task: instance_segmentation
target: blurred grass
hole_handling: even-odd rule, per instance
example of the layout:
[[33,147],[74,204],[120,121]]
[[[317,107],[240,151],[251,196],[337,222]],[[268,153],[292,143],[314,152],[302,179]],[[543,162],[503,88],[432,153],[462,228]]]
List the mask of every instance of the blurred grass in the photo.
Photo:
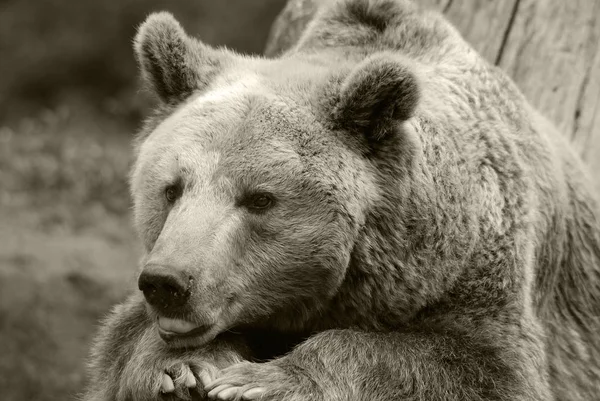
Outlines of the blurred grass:
[[111,122],[101,121],[99,116],[91,116],[96,126],[88,126],[90,120],[73,121],[68,107],[63,107],[55,111],[46,110],[37,118],[24,118],[16,129],[5,127],[0,130],[0,180],[3,184],[0,193],[2,204],[12,207],[43,209],[50,205],[54,210],[61,209],[79,212],[65,217],[72,219],[67,222],[70,226],[82,225],[94,208],[102,208],[113,215],[122,216],[128,212],[129,202],[127,195],[127,177],[129,154],[128,135],[116,136],[103,135],[98,125],[107,126]]
[[69,397],[79,391],[83,382],[82,368],[98,318],[114,303],[120,300],[131,283],[137,262],[138,246],[130,224],[127,174],[129,162],[128,135],[102,135],[103,128],[112,124],[97,115],[89,118],[73,117],[67,107],[53,111],[46,110],[36,117],[23,119],[16,128],[0,127],[0,299],[0,388],[5,400],[51,400]]
[[138,91],[136,68],[131,50],[131,40],[137,26],[150,11],[165,9],[173,12],[189,32],[214,45],[224,45],[243,52],[261,53],[271,22],[283,5],[285,0],[156,0],[92,1],[49,0],[36,2],[4,0],[0,4],[0,209],[0,399],[11,401],[72,399],[82,388],[84,381],[84,361],[99,318],[133,286],[140,246],[132,230],[127,178],[130,161],[130,139],[150,103]]

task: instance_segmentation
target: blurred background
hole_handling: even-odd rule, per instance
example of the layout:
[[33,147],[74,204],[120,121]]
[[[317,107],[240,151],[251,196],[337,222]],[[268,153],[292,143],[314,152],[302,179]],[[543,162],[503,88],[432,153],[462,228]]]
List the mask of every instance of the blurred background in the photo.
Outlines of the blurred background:
[[188,32],[213,45],[223,45],[245,53],[262,53],[271,23],[284,5],[285,0],[77,0],[54,0],[34,1],[0,0],[0,395],[0,399],[9,401],[73,399],[84,383],[84,362],[99,320],[132,287],[140,248],[132,230],[127,179],[130,156],[130,141],[151,103],[147,95],[138,91],[137,71],[131,48],[136,26],[152,11],[169,10],[179,19]]

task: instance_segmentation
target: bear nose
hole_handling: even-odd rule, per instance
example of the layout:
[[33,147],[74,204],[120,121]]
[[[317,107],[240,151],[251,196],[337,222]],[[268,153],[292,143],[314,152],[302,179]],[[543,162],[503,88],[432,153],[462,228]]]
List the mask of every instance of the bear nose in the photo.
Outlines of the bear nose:
[[138,287],[143,293],[148,303],[161,312],[172,312],[186,304],[190,296],[191,281],[189,275],[178,269],[165,266],[151,264],[145,266],[138,280]]

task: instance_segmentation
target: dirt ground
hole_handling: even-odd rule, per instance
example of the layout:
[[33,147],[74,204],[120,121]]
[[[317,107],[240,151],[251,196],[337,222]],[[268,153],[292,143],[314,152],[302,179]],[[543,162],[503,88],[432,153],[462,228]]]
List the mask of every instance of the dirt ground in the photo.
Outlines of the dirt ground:
[[271,22],[283,5],[283,0],[232,0],[224,3],[207,0],[172,1],[160,0],[136,0],[96,2],[92,0],[32,2],[8,1],[0,3],[0,50],[3,60],[0,64],[0,387],[2,400],[21,401],[74,399],[85,383],[84,366],[92,338],[103,315],[135,286],[135,276],[140,248],[132,227],[127,179],[131,159],[130,142],[150,102],[137,88],[136,68],[130,48],[136,25],[152,10],[168,9],[181,19],[188,31],[215,45],[226,45],[240,51],[257,53],[262,51]]

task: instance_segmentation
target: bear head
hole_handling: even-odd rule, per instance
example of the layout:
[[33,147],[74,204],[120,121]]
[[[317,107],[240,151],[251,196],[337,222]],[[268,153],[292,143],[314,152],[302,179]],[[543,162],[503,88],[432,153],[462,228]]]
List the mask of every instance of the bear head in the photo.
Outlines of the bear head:
[[238,326],[263,326],[286,330],[302,330],[305,323],[322,313],[345,280],[352,253],[371,206],[380,200],[381,181],[377,172],[377,154],[388,141],[402,146],[407,167],[416,144],[405,122],[413,115],[419,96],[417,79],[402,60],[391,54],[380,53],[355,62],[315,59],[308,55],[290,55],[274,60],[239,55],[229,50],[213,48],[187,35],[170,13],[152,14],[140,27],[135,43],[135,52],[144,81],[161,103],[139,136],[131,179],[135,223],[146,250],[138,282],[162,338],[175,347],[204,344],[222,332]]

